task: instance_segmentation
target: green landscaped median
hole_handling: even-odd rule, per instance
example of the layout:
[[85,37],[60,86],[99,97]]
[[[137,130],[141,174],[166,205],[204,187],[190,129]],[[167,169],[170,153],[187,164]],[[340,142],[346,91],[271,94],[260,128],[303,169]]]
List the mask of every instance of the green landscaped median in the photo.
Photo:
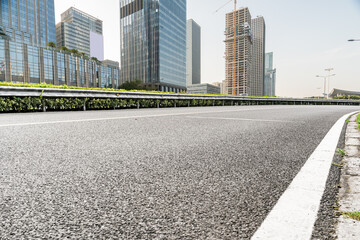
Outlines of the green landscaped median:
[[[105,91],[109,91],[128,92],[149,93],[170,94],[189,94],[185,92],[176,93],[172,92],[148,91],[150,90],[127,90],[123,89],[105,88],[87,88],[71,86],[63,85],[55,85],[43,83],[38,84],[28,83],[20,83],[4,82],[0,82],[0,86],[15,87],[25,87],[40,88],[44,88],[65,89],[86,90]],[[209,94],[191,93],[191,95],[197,95],[218,96],[235,96],[235,95],[213,94]],[[247,97],[268,98],[281,98],[275,96],[271,97],[265,96],[249,96]],[[280,97],[283,98],[285,97]]]
[[360,130],[360,113],[357,117],[357,121],[359,130]]
[[[0,86],[17,87],[24,87],[41,88],[45,88],[64,89],[68,89],[83,90],[87,90],[106,91],[113,91],[128,92],[128,91],[123,89],[103,88],[88,88],[76,87],[64,85],[55,85],[43,83],[38,84],[26,83],[18,83],[4,82],[0,82]],[[136,90],[131,90],[131,92],[136,92],[155,93],[165,93],[163,92],[156,91]]]
[[[0,97],[0,112],[25,112],[44,111],[79,110],[83,110],[85,109],[90,110],[111,109],[134,108],[140,107],[143,108],[169,107],[206,106],[223,106],[223,101],[219,100],[214,102],[213,100],[163,100],[143,99],[139,100],[110,98],[65,98],[31,97]],[[225,105],[229,105],[231,103],[225,103]]]

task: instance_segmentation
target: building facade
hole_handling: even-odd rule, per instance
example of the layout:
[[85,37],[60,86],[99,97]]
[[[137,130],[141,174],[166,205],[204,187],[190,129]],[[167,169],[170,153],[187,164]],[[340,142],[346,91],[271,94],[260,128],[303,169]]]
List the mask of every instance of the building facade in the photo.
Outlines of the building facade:
[[139,79],[145,84],[154,86],[161,91],[168,91],[177,92],[186,89],[186,0],[120,0],[120,26],[121,78],[123,82],[131,81]]
[[82,87],[111,88],[116,88],[120,85],[119,78],[119,68],[113,65],[105,63],[99,63],[80,56],[62,52],[57,50],[50,49],[7,40],[0,37],[0,81],[5,82],[40,83],[45,83],[57,85],[64,85]]
[[220,94],[225,95],[229,94],[228,93],[227,89],[226,88],[226,83],[224,79],[223,81],[219,82],[214,82],[211,84],[220,88]]
[[187,37],[186,50],[187,48],[186,57],[187,61],[186,62],[186,78],[187,86],[189,86],[195,84],[200,84],[201,82],[201,28],[193,19],[189,19],[187,22]]
[[4,33],[9,36],[13,42],[24,43],[31,45],[33,45],[45,47],[50,41],[56,43],[55,15],[54,6],[54,0],[1,0],[0,9],[0,25]]
[[247,7],[226,14],[225,44],[226,46],[225,58],[226,64],[226,87],[229,95],[250,95],[250,89],[251,66],[252,62],[252,45],[251,22],[251,15]]
[[203,84],[195,84],[190,86],[189,85],[187,89],[187,93],[207,94],[220,94],[221,89],[219,88],[221,87],[210,84],[206,83],[205,83]]
[[101,61],[104,60],[104,51],[103,28],[103,22],[96,18],[73,7],[68,9],[68,10],[61,14],[61,22],[56,25],[57,48],[64,46],[70,49],[76,49],[80,52],[84,52],[87,56],[94,57]]
[[266,30],[264,18],[262,17],[258,17],[251,20],[251,29],[253,38],[252,51],[252,66],[251,70],[250,93],[251,96],[264,96],[264,90],[265,68],[265,30]]
[[272,52],[270,53],[266,53],[265,58],[265,70],[264,89],[264,95],[267,96],[276,96],[276,69],[273,68],[273,54]]

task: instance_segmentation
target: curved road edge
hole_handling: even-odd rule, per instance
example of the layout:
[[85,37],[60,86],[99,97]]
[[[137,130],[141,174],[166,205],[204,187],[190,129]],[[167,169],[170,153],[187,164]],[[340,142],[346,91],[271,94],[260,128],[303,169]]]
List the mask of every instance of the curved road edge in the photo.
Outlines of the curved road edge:
[[311,239],[314,226],[320,206],[321,199],[324,193],[330,169],[345,121],[351,116],[359,112],[358,111],[345,115],[338,120],[315,150],[274,207],[251,239],[255,240],[260,239],[288,240],[289,239]]

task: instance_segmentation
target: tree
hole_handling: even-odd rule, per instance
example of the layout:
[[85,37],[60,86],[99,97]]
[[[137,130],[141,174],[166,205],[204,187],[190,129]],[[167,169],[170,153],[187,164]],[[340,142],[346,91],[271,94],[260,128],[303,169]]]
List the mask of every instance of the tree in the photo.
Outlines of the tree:
[[53,42],[48,42],[47,46],[52,48],[56,48],[56,44]]
[[134,79],[136,80],[126,82],[119,86],[119,89],[130,90],[140,90],[155,91],[156,89],[156,87],[154,86],[144,84],[141,79]]
[[87,53],[82,52],[81,52],[78,54],[84,57],[88,56],[85,54]]
[[79,55],[79,51],[76,49],[71,49],[70,51],[71,53]]
[[91,60],[97,62],[101,62],[95,57],[91,57]]
[[130,90],[143,90],[142,83],[142,81],[138,79],[131,81],[129,81],[124,83],[119,86],[119,89]]
[[62,51],[69,52],[69,49],[67,47],[63,46],[61,48]]

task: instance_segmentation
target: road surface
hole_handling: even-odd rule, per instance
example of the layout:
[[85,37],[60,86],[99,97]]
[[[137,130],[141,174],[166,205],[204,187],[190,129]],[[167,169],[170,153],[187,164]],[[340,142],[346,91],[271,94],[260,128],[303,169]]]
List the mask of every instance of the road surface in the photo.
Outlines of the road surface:
[[40,238],[107,239],[248,239],[253,235],[309,157],[336,121],[345,114],[355,111],[360,107],[328,106],[236,106],[222,107],[156,109],[75,112],[0,114],[0,239]]

